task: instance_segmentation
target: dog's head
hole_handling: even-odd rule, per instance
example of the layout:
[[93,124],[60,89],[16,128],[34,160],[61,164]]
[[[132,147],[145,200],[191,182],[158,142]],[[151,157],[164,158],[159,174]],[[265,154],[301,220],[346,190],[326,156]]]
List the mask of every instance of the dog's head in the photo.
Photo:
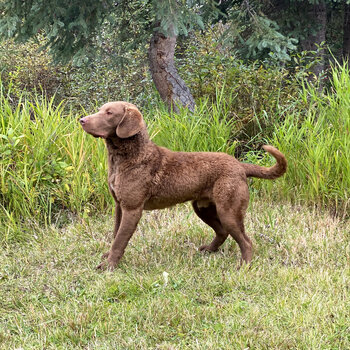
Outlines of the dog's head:
[[79,120],[84,130],[95,137],[108,138],[118,137],[121,138],[128,138],[135,135],[145,128],[145,124],[142,115],[135,105],[126,102],[119,101],[117,102],[109,102],[102,106],[97,113],[84,117]]

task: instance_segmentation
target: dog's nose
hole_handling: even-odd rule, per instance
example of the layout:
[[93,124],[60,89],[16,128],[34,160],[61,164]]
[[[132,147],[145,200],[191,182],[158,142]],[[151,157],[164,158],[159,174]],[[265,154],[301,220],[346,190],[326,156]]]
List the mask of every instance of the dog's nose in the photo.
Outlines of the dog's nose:
[[85,123],[87,122],[86,118],[81,118],[79,121],[81,125],[87,124]]

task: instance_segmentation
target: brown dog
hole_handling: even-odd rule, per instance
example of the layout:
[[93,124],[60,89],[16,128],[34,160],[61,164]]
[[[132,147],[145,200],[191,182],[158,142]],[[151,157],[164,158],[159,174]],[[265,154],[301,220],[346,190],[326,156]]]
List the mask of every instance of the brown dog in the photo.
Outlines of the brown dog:
[[[273,167],[266,168],[251,164],[241,163],[230,155],[223,153],[195,152],[174,152],[159,146],[150,141],[144,120],[136,106],[126,102],[111,102],[102,106],[97,113],[80,119],[83,129],[91,135],[105,139],[108,152],[108,185],[116,204],[115,215],[114,240],[109,252],[102,256],[107,259],[109,268],[113,269],[122,257],[125,249],[137,226],[143,210],[161,209],[191,200],[195,213],[216,232],[216,236],[210,244],[201,246],[200,251],[216,252],[230,234],[240,246],[243,261],[249,263],[252,258],[252,244],[244,229],[244,217],[248,205],[249,195],[246,177],[255,177],[267,179],[276,179],[286,172],[287,162],[283,154],[270,145],[263,148],[275,157],[277,162]],[[103,260],[98,267],[103,268],[107,265]]]

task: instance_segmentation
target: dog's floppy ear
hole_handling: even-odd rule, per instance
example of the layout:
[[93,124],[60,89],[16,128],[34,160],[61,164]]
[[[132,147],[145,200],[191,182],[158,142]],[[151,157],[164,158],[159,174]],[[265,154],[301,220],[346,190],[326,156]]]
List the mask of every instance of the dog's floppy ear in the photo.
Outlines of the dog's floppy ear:
[[116,133],[118,137],[123,138],[127,138],[133,136],[139,132],[144,126],[144,121],[142,115],[138,109],[134,107],[130,107],[126,106],[124,115],[120,123],[119,124],[116,129]]

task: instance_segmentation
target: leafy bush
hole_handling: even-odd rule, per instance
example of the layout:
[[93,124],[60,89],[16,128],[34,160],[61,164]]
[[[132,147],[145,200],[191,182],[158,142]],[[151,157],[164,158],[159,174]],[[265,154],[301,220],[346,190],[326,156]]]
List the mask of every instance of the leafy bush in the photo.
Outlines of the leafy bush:
[[11,92],[10,96],[15,106],[20,96],[26,91],[28,94],[42,91],[49,99],[57,94],[59,99],[67,95],[66,87],[67,81],[67,73],[69,66],[65,67],[61,65],[53,65],[52,60],[47,51],[39,48],[44,44],[44,40],[39,37],[37,41],[30,41],[24,44],[14,43],[13,40],[0,41],[0,69],[3,87],[7,90]]
[[232,119],[240,132],[236,134],[236,138],[239,143],[238,147],[239,151],[243,147],[245,151],[262,143],[262,138],[272,134],[275,125],[281,122],[290,109],[303,108],[301,104],[294,102],[300,88],[299,82],[291,76],[290,71],[284,68],[276,67],[267,68],[258,63],[245,64],[221,46],[219,39],[220,34],[213,30],[200,35],[194,34],[190,46],[182,48],[178,59],[180,72],[188,84],[196,99],[208,98],[210,102],[215,102],[217,95],[217,91],[223,91],[223,98],[226,99],[228,117]]
[[9,40],[0,42],[0,69],[3,87],[10,92],[9,99],[15,107],[20,97],[24,94],[29,98],[38,98],[38,92],[42,92],[43,96],[49,100],[53,98],[56,106],[63,100],[67,101],[64,105],[73,108],[90,108],[112,100],[129,100],[138,105],[153,104],[157,101],[156,95],[146,61],[146,53],[136,49],[124,55],[123,61],[118,63],[113,55],[109,54],[112,45],[111,38],[107,38],[102,46],[96,46],[96,54],[90,61],[79,66],[72,64],[54,64],[53,59],[47,50],[43,48],[46,40],[41,37],[23,44],[19,44]]
[[145,53],[136,50],[126,54],[124,58],[128,60],[127,65],[119,65],[110,57],[102,55],[98,55],[87,64],[83,66],[72,69],[68,85],[70,93],[68,98],[70,106],[77,106],[81,105],[87,108],[90,106],[100,106],[109,101],[113,101],[122,100],[129,101],[139,106],[153,104],[157,101],[155,89],[149,72],[147,64],[145,66]]

